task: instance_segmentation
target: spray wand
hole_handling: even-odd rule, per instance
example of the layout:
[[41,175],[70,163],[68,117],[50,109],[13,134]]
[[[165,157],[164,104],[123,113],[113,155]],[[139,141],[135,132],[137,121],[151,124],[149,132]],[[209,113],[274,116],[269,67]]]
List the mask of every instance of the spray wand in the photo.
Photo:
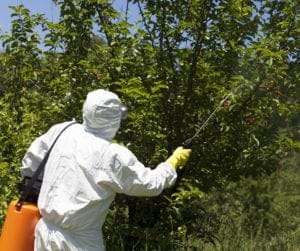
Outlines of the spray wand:
[[222,108],[223,104],[227,101],[230,96],[232,96],[232,92],[230,92],[230,93],[226,95],[224,99],[221,100],[219,104],[215,109],[209,116],[201,126],[196,132],[193,136],[185,140],[182,144],[184,148],[189,148],[191,146],[192,142],[199,134],[208,124],[209,121],[211,120],[215,113],[216,113]]

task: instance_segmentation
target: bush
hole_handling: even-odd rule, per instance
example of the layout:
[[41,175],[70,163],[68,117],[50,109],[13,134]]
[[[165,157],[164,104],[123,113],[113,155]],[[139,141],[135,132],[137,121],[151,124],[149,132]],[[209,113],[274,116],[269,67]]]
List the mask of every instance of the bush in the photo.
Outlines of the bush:
[[296,250],[300,243],[300,213],[299,209],[300,201],[300,172],[298,167],[291,167],[293,168],[279,170],[269,176],[263,176],[257,179],[247,178],[243,178],[238,182],[229,184],[223,189],[216,189],[210,193],[208,197],[203,202],[206,208],[217,216],[220,222],[217,236],[218,240],[217,247],[221,250]]

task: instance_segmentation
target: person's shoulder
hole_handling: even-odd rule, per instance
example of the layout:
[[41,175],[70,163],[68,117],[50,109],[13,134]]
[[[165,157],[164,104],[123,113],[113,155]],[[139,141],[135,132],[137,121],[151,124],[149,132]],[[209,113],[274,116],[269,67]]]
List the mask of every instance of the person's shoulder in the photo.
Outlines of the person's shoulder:
[[110,151],[120,153],[131,153],[131,152],[127,147],[123,145],[118,143],[113,142],[109,144],[109,147]]
[[136,156],[125,146],[117,143],[112,143],[110,144],[109,145],[109,152],[113,155],[117,157],[124,162],[131,162],[133,159],[134,161],[136,160]]
[[76,122],[74,121],[66,121],[52,125],[49,129],[47,133],[49,134],[53,134],[54,135],[58,133],[64,128],[70,124],[72,123],[77,124],[73,122]]
[[63,128],[70,124],[77,124],[75,120],[74,122],[73,120],[71,121],[66,121],[52,125],[50,128],[51,131],[51,129],[56,130],[54,129],[59,130],[61,128]]

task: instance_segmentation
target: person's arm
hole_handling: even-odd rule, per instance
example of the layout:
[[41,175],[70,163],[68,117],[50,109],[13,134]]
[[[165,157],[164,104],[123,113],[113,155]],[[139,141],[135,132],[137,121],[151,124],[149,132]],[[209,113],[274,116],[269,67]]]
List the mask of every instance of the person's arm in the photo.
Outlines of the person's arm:
[[176,172],[172,165],[166,162],[162,162],[154,169],[147,168],[140,162],[137,159],[134,154],[124,147],[116,144],[111,144],[104,157],[103,167],[107,177],[104,182],[113,190],[118,193],[122,193],[133,196],[154,196],[158,195],[166,188],[171,186],[175,183],[177,176]]

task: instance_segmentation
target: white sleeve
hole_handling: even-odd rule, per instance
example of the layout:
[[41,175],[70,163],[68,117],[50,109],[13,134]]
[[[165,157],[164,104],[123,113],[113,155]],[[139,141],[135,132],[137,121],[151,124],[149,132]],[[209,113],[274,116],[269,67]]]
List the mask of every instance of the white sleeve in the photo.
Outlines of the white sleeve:
[[50,148],[54,138],[57,134],[62,126],[64,126],[66,122],[63,123],[55,125],[49,129],[46,133],[39,137],[34,140],[28,149],[22,160],[22,166],[20,167],[21,175],[22,177],[26,176],[31,177],[36,170],[49,149]]
[[111,144],[104,159],[104,167],[109,178],[107,181],[109,186],[117,193],[122,193],[133,196],[154,196],[158,195],[166,188],[171,186],[175,183],[177,176],[175,169],[172,166],[165,162],[160,163],[154,170],[144,166],[141,162],[139,162],[133,153],[126,148],[116,144]]

